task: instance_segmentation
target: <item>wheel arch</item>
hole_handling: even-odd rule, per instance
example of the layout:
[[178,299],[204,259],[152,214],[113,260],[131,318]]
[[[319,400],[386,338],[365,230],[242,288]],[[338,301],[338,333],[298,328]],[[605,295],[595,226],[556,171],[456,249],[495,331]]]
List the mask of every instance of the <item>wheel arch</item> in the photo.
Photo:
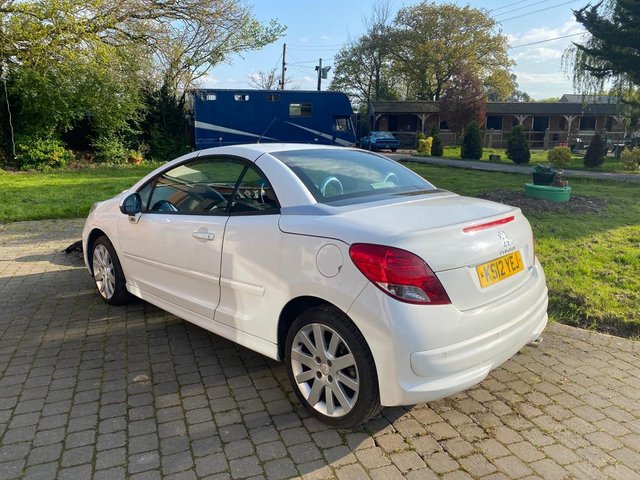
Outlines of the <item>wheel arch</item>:
[[87,266],[93,275],[93,263],[91,260],[91,256],[93,248],[95,242],[99,237],[104,236],[111,241],[106,233],[102,230],[98,228],[94,228],[87,237],[86,251],[87,259]]

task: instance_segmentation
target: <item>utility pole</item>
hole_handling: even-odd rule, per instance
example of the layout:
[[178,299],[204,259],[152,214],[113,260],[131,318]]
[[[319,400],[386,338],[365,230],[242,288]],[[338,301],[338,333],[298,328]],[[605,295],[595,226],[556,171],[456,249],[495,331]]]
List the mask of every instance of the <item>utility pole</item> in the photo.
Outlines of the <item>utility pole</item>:
[[285,84],[286,61],[286,43],[283,44],[282,63],[281,77],[280,86],[280,90],[284,90]]
[[315,67],[318,73],[317,84],[317,90],[320,91],[321,91],[321,83],[322,63],[322,58],[320,58],[319,61],[319,65]]
[[315,69],[318,73],[317,86],[317,90],[320,91],[321,89],[321,80],[323,79],[327,79],[327,74],[328,72],[331,68],[331,66],[326,67],[322,67],[322,58],[320,58],[319,61],[319,65],[315,67]]

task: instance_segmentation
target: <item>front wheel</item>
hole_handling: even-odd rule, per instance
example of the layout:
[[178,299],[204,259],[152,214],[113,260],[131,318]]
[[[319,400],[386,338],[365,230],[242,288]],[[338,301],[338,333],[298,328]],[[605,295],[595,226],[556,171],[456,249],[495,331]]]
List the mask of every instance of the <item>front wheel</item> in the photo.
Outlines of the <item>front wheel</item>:
[[381,409],[375,364],[366,342],[357,328],[344,314],[332,308],[326,307],[317,307],[302,313],[294,322],[288,332],[286,343],[286,361],[288,374],[294,390],[301,403],[316,417],[329,425],[340,428],[350,428],[366,421],[379,413]]
[[95,284],[98,291],[105,302],[112,305],[121,305],[130,302],[131,296],[126,289],[126,282],[122,268],[114,248],[106,236],[100,236],[93,245],[92,254],[92,270]]

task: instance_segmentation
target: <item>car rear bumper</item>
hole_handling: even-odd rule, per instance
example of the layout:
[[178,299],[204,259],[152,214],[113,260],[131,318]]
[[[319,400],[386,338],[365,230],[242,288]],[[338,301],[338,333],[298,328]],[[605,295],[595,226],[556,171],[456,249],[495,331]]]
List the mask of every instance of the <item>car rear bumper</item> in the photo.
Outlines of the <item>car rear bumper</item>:
[[393,300],[372,285],[367,286],[348,312],[368,341],[377,369],[382,405],[387,406],[415,404],[438,399],[466,389],[480,382],[493,370],[517,353],[522,347],[538,338],[547,324],[547,291],[544,273],[537,261],[531,276],[525,284],[504,298],[473,310],[461,311],[450,305],[442,306],[409,305]]

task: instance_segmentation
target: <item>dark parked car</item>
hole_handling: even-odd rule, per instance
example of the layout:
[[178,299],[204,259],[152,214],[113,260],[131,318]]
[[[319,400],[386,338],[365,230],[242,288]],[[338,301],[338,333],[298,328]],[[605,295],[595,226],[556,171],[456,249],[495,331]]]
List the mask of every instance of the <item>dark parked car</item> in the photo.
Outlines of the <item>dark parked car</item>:
[[399,140],[394,137],[391,133],[380,131],[372,131],[368,136],[361,138],[360,143],[361,148],[371,150],[375,150],[390,149],[393,153],[399,148]]

